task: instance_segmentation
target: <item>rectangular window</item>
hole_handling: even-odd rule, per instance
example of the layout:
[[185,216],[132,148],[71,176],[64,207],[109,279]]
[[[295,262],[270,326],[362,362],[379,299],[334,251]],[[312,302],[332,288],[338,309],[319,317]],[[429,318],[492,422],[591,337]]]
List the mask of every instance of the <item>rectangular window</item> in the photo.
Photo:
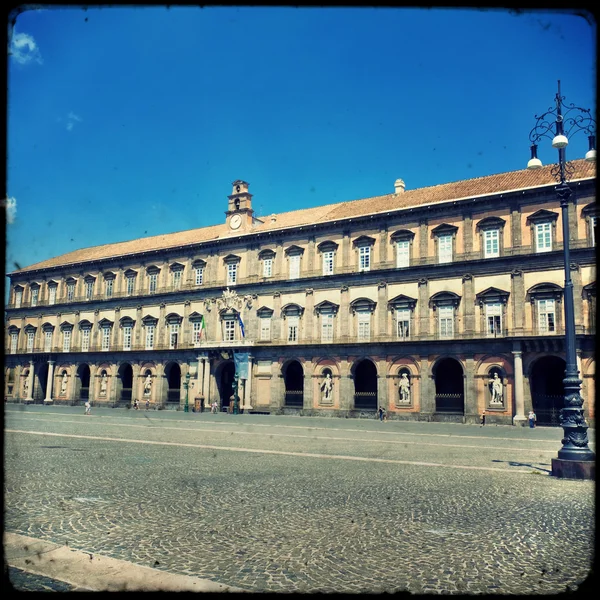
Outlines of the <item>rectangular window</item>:
[[439,333],[440,337],[452,337],[454,334],[454,308],[451,306],[438,306],[439,324]]
[[490,336],[495,336],[502,335],[502,307],[501,303],[489,303],[485,305],[487,330],[486,333]]
[[73,301],[74,297],[75,289],[75,283],[68,283],[67,286],[67,301]]
[[196,347],[200,345],[201,339],[201,325],[202,325],[200,321],[194,321],[193,323],[192,336],[192,341],[194,346]]
[[593,246],[597,245],[595,243],[597,221],[597,217],[596,216],[592,216],[591,218],[590,216],[590,229],[591,241],[591,245]]
[[334,272],[334,251],[327,251],[323,253],[323,275],[332,275]]
[[39,288],[33,288],[31,291],[31,306],[33,307],[37,306],[38,302],[39,290]]
[[401,309],[397,311],[397,335],[399,339],[404,340],[409,339],[410,329],[410,309]]
[[271,317],[260,317],[260,341],[270,341],[271,337]]
[[448,234],[449,235],[442,235],[438,236],[438,257],[439,263],[447,263],[452,262],[452,235]]
[[49,291],[49,305],[54,305],[56,301],[57,286],[52,286],[48,287]]
[[131,296],[134,292],[135,284],[135,277],[131,276],[130,276],[126,278],[127,282],[127,294]]
[[114,280],[112,279],[108,279],[110,280],[106,280],[105,287],[106,298],[112,298],[113,294],[113,290]]
[[552,243],[551,234],[552,224],[549,222],[545,223],[539,223],[535,225],[536,252],[545,252],[552,251]]
[[289,279],[296,279],[300,277],[300,265],[301,255],[293,255],[289,257]]
[[235,321],[232,319],[227,319],[223,321],[224,325],[224,341],[235,341]]
[[227,285],[235,285],[237,280],[237,273],[238,263],[228,263],[227,266]]
[[484,241],[484,258],[499,257],[499,232],[498,228],[493,230],[485,230],[483,235]]
[[359,271],[370,271],[371,246],[360,246],[359,249]]
[[104,351],[108,351],[110,348],[110,338],[111,328],[109,327],[103,327],[102,330],[102,337],[101,350]]
[[22,297],[23,293],[21,289],[16,289],[15,292],[14,302],[15,308],[20,308],[22,300]]
[[81,346],[81,350],[85,352],[89,351],[90,343],[90,328],[86,328],[81,330],[82,339]]
[[132,326],[130,325],[125,325],[123,328],[123,350],[131,350],[132,344]]
[[289,342],[298,342],[298,338],[299,316],[288,316],[286,320],[287,322],[287,333],[288,331],[287,340]]
[[203,283],[204,270],[204,266],[200,266],[195,268],[195,285],[202,285]]
[[177,271],[173,271],[172,274],[172,285],[174,289],[180,289],[182,276],[182,272],[183,271],[179,270]]
[[176,349],[178,344],[179,330],[179,323],[171,323],[169,326],[169,349]]
[[406,240],[402,241],[397,241],[397,267],[400,268],[408,267],[410,263],[410,241]]
[[52,338],[53,334],[52,330],[48,330],[44,332],[44,352],[51,352],[52,350]]
[[322,320],[321,325],[321,342],[333,342],[333,314],[322,314],[321,317]]
[[31,331],[27,333],[27,352],[33,352],[34,346],[34,339],[35,333]]
[[17,351],[18,335],[18,333],[11,333],[10,353],[14,355]]
[[156,292],[157,286],[158,277],[158,273],[151,273],[153,274],[149,274],[149,292],[152,293]]
[[273,258],[265,258],[263,261],[263,277],[271,277],[272,275]]
[[146,334],[145,349],[147,350],[151,350],[154,348],[155,330],[155,325],[147,325],[146,328]]
[[93,298],[94,286],[94,282],[92,281],[87,281],[86,284],[86,300],[90,300]]
[[547,300],[538,300],[538,315],[539,333],[546,333],[555,332],[555,302],[552,298]]
[[357,336],[359,341],[369,341],[370,337],[370,331],[371,313],[357,313]]
[[67,329],[63,331],[63,352],[68,352],[70,351],[71,339],[71,329]]

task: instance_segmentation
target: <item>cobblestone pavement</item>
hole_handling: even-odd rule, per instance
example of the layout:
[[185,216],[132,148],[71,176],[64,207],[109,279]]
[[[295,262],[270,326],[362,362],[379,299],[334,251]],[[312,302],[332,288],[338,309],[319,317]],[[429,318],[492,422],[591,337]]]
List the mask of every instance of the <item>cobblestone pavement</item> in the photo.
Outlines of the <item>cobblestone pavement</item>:
[[94,409],[92,416],[84,416],[82,408],[30,406],[5,408],[5,530],[158,569],[195,576],[252,591],[301,592],[369,592],[406,590],[415,593],[548,594],[577,589],[590,573],[594,544],[594,482],[555,479],[549,475],[550,461],[560,447],[561,429],[466,425],[346,419]]

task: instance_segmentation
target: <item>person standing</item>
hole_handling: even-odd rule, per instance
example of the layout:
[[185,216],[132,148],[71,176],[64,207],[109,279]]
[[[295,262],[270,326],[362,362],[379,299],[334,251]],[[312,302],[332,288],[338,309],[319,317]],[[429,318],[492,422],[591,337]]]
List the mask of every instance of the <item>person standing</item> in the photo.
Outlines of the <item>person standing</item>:
[[91,405],[89,400],[88,399],[85,403],[85,415],[90,415],[91,413]]
[[384,420],[385,410],[381,405],[378,410],[380,422]]
[[534,428],[536,423],[536,416],[533,410],[531,410],[528,415],[529,426],[530,428]]
[[149,409],[150,403],[149,399],[146,399],[145,406],[146,407],[145,410],[148,411]]
[[484,426],[486,418],[485,412],[484,410],[481,414],[480,419],[480,427]]

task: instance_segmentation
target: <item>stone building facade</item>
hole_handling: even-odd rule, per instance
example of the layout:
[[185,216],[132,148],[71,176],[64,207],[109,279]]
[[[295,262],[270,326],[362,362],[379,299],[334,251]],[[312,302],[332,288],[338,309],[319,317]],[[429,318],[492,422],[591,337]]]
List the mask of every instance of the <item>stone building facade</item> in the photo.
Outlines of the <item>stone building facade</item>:
[[[490,423],[521,424],[533,406],[541,424],[558,425],[564,367],[563,266],[561,215],[550,166],[536,171],[517,171],[407,191],[402,180],[396,180],[393,194],[257,217],[246,181],[234,181],[223,224],[79,250],[10,273],[10,299],[6,310],[5,397],[8,402],[78,403],[89,400],[114,407],[147,400],[155,407],[178,408],[186,403],[201,411],[215,402],[225,410],[232,394],[235,353],[249,353],[249,377],[239,382],[243,411],[367,417],[383,405],[389,418],[475,422],[484,410]],[[595,165],[574,160],[574,202],[569,208],[571,265],[574,288],[578,362],[587,421],[594,421],[595,359]]]

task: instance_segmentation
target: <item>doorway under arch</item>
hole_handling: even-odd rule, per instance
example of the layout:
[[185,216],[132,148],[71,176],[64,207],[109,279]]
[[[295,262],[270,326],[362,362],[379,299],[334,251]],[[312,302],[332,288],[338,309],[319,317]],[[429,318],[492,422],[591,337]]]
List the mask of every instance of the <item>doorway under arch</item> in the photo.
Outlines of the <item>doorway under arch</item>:
[[375,410],[378,408],[377,385],[377,370],[374,363],[368,359],[364,359],[355,365],[354,374],[354,385],[355,389],[354,398],[354,407],[357,409],[371,409]]
[[165,376],[167,380],[167,397],[166,402],[169,404],[180,404],[181,394],[181,369],[178,363],[174,362],[166,364],[165,371]]
[[77,373],[77,378],[76,380],[78,388],[73,395],[73,399],[78,399],[85,402],[89,399],[90,373],[90,369],[87,364],[83,363],[78,366]]
[[555,356],[544,356],[535,361],[532,366],[529,379],[533,409],[536,415],[538,425],[555,426],[560,426],[559,412],[564,406],[564,389],[563,380],[565,375],[566,363],[562,358]]
[[434,366],[433,373],[436,391],[435,398],[435,409],[436,413],[464,414],[464,376],[461,364],[456,360],[452,358],[443,358]]
[[283,374],[285,389],[284,406],[302,408],[303,404],[304,375],[302,366],[298,360],[292,360],[284,367]]
[[235,372],[235,366],[233,361],[229,360],[221,366],[220,373],[218,380],[218,385],[220,400],[220,410],[226,412],[227,412],[233,393],[233,384]]
[[119,368],[118,373],[119,393],[118,398],[120,403],[130,403],[132,399],[133,377],[133,371],[132,366],[128,363],[124,363]]
[[47,362],[42,362],[39,366],[37,373],[37,377],[38,383],[37,387],[34,387],[34,392],[33,396],[34,400],[34,403],[42,403],[46,395],[47,384],[48,380],[48,366]]

